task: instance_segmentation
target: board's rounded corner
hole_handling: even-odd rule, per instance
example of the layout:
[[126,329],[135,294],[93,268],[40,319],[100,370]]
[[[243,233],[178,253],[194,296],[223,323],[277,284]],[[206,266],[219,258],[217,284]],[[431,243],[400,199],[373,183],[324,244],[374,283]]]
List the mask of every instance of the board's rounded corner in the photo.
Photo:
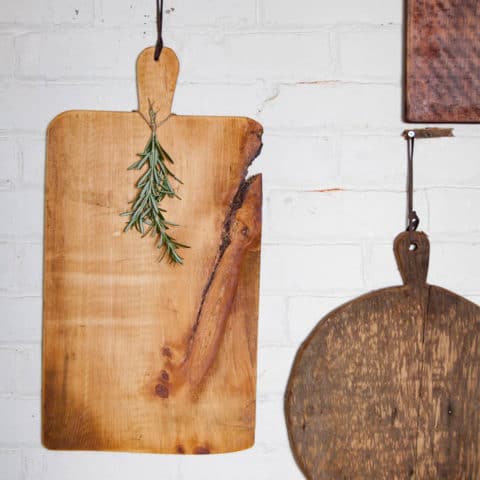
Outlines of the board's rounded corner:
[[249,129],[257,131],[260,135],[263,135],[264,131],[264,126],[258,121],[247,116],[239,117],[244,121],[245,121]]
[[68,110],[63,112],[62,112],[53,117],[53,119],[48,123],[47,130],[47,136],[57,125],[57,124],[77,112],[74,110]]
[[59,450],[58,445],[57,446],[53,440],[54,439],[49,438],[49,437],[45,431],[43,430],[41,434],[41,444],[44,448],[48,450],[55,451]]
[[254,448],[256,444],[256,440],[254,435],[253,438],[249,440],[250,441],[243,446],[233,452],[233,453],[237,453],[244,452],[250,450]]

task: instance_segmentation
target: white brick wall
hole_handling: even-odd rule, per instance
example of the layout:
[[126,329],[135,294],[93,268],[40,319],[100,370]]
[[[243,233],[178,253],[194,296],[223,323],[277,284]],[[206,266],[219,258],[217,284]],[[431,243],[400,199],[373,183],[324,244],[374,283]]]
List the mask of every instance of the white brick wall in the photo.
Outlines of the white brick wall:
[[[237,454],[207,458],[99,453],[50,452],[40,446],[40,367],[42,248],[45,130],[49,121],[62,110],[84,108],[131,110],[136,104],[134,66],[137,53],[155,40],[154,0],[4,0],[0,1],[0,289],[0,480],[151,479],[302,479],[290,453],[283,416],[283,392],[297,347],[320,319],[333,308],[366,291],[401,282],[392,255],[392,239],[404,226],[405,145],[401,137],[401,92],[402,2],[391,0],[288,1],[284,0],[165,0],[165,41],[180,55],[181,71],[174,108],[177,113],[251,116],[265,124],[264,151],[251,170],[264,172],[264,241],[260,313],[257,439],[255,449]],[[479,166],[480,132],[477,126],[456,126],[456,138],[416,142],[416,203],[423,227],[431,234],[432,244],[430,280],[480,302],[480,170]]]

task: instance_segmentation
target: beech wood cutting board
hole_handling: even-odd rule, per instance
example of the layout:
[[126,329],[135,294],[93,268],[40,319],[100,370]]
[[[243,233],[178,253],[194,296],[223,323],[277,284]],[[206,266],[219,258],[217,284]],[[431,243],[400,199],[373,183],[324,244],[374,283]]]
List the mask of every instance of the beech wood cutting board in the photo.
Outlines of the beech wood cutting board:
[[[228,452],[248,448],[254,443],[256,384],[256,358],[262,191],[260,175],[246,180],[247,168],[260,151],[262,127],[252,119],[231,117],[171,116],[157,130],[159,141],[174,160],[173,172],[184,182],[178,191],[182,200],[165,200],[161,205],[179,226],[173,230],[177,240],[192,247],[183,251],[184,267],[158,261],[159,254],[153,238],[142,239],[135,230],[124,234],[125,218],[121,216],[135,195],[140,171],[126,171],[150,138],[150,129],[138,112],[69,111],[54,118],[48,129],[46,189],[43,366],[43,443],[49,448],[198,454]],[[139,109],[148,118],[148,100],[154,101],[159,122],[170,114],[178,71],[178,60],[172,50],[165,48],[158,63],[153,60],[153,48],[142,52],[137,63]]]

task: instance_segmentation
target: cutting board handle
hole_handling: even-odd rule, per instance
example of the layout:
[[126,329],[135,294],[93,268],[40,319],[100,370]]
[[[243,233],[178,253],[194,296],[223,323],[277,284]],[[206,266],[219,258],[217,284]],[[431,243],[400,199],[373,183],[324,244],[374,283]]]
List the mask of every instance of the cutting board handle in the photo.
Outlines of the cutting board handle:
[[155,111],[157,111],[157,121],[159,122],[166,118],[171,112],[174,95],[179,71],[179,61],[174,51],[169,48],[164,47],[158,61],[154,60],[155,47],[149,47],[141,52],[137,60],[137,83],[139,110],[146,118],[149,118],[149,100],[153,102]]
[[416,286],[422,286],[426,284],[429,262],[430,245],[427,235],[422,232],[403,232],[397,236],[394,242],[394,250],[399,270],[405,285]]

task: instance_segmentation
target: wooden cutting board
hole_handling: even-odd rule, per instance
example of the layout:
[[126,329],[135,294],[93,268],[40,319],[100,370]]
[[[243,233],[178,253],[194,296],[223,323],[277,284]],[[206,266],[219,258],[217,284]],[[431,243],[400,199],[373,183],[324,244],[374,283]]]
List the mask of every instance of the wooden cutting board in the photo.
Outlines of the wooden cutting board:
[[406,120],[410,122],[480,122],[480,54],[478,45],[480,34],[480,8],[477,0],[407,0],[406,31]]
[[121,216],[135,195],[139,171],[126,171],[150,138],[150,129],[138,112],[69,111],[54,118],[48,129],[45,233],[43,371],[43,443],[48,448],[196,454],[228,452],[248,448],[254,443],[256,385],[256,359],[262,190],[260,175],[246,180],[247,168],[260,151],[262,127],[252,119],[231,117],[169,116],[178,73],[178,61],[172,50],[165,48],[158,63],[153,60],[153,48],[142,52],[137,63],[139,110],[148,117],[148,100],[154,101],[158,120],[167,119],[157,130],[160,142],[174,160],[174,173],[184,182],[178,192],[182,200],[165,200],[162,206],[179,226],[173,231],[177,240],[192,247],[181,252],[185,259],[184,267],[158,262],[159,254],[153,238],[141,239],[137,232],[123,233],[125,218]]
[[426,284],[429,255],[429,243],[426,234],[413,232],[413,242],[418,248],[410,252],[410,233],[403,233],[395,240],[395,254],[405,285],[377,291],[350,302],[329,314],[316,327],[299,350],[292,371],[286,394],[286,415],[291,444],[300,467],[308,479],[480,479],[480,308],[467,300],[439,287]]

